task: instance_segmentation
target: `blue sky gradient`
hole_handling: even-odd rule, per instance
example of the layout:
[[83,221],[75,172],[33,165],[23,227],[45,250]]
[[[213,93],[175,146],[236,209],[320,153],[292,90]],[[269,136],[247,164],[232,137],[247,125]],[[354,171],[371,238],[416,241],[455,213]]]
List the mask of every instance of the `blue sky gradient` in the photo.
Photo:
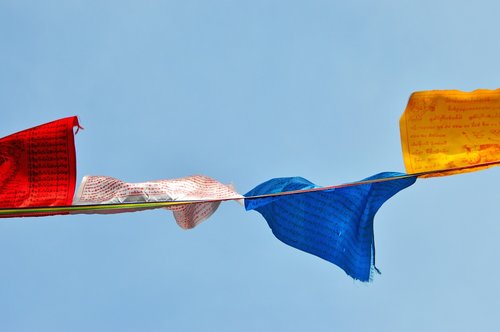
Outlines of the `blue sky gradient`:
[[[246,1],[43,1],[1,0],[0,9],[0,136],[70,115],[78,115],[85,130],[76,135],[78,179],[87,174],[106,175],[132,182],[205,174],[225,183],[233,183],[240,194],[273,177],[302,176],[322,186],[358,180],[383,171],[404,171],[397,123],[413,90],[500,88],[499,1],[287,1],[260,0]],[[499,248],[500,229],[498,180],[499,167],[465,175],[420,180],[388,201],[375,217],[377,264],[383,273],[370,284],[355,282],[336,266],[287,246],[275,239],[262,216],[233,202],[223,204],[213,217],[190,232],[179,229],[168,210],[104,216],[69,216],[1,220],[0,227],[0,329],[4,331],[335,331],[383,330],[388,331],[494,330],[500,322]]]

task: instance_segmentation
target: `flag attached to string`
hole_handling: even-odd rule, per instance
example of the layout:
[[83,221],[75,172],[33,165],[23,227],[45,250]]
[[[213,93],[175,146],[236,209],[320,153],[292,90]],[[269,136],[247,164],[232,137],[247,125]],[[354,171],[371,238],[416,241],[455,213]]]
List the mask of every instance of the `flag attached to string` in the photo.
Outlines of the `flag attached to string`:
[[[178,179],[153,181],[140,183],[127,183],[114,178],[103,176],[85,176],[82,181],[75,196],[74,205],[111,204],[146,202],[184,201],[186,204],[169,206],[165,208],[173,211],[174,216],[179,226],[185,229],[193,228],[213,214],[217,209],[223,199],[240,199],[244,197],[233,190],[232,186],[226,185],[206,176],[198,175]],[[119,210],[99,210],[95,211],[88,211],[88,213],[111,213],[124,212]],[[129,208],[128,212],[133,211]]]
[[273,179],[263,183],[246,194],[245,204],[246,210],[255,210],[263,215],[275,236],[284,243],[322,258],[340,267],[353,278],[363,281],[369,281],[375,264],[373,221],[375,214],[384,202],[401,190],[413,184],[417,178],[413,176],[405,176],[399,173],[381,173],[364,180],[386,179],[390,181],[376,182],[324,190],[286,195],[258,198],[249,198],[255,196],[316,188],[316,185],[300,177],[282,178]]
[[413,184],[417,178],[463,173],[500,165],[500,91],[479,90],[469,93],[457,91],[430,91],[414,93],[400,121],[401,139],[405,166],[409,174],[381,173],[365,180],[344,185],[321,188],[302,178],[282,178],[269,180],[250,191],[243,197],[231,188],[206,176],[194,176],[171,180],[164,180],[140,183],[127,183],[110,177],[88,176],[84,178],[74,200],[76,165],[73,129],[80,126],[76,117],[70,117],[35,127],[0,139],[0,217],[37,216],[84,213],[118,213],[160,208],[172,210],[177,223],[184,229],[193,228],[214,213],[222,201],[244,199],[246,210],[255,210],[263,215],[276,237],[286,244],[317,256],[337,265],[353,278],[364,281],[370,280],[375,264],[373,221],[375,214],[384,202],[401,190]]
[[[16,133],[0,139],[0,208],[18,208],[42,206],[70,205],[72,201],[76,182],[76,161],[73,128],[79,126],[77,117],[68,117]],[[37,215],[38,214],[16,214],[15,216]],[[11,217],[15,215],[6,214],[0,217]],[[49,215],[54,213],[43,213],[38,215]]]
[[446,175],[475,171],[500,164],[500,89],[496,90],[478,90],[471,92],[464,92],[455,90],[427,91],[413,93],[410,98],[406,109],[400,120],[401,144],[407,173],[416,173],[443,170],[443,172],[434,172],[423,177]]

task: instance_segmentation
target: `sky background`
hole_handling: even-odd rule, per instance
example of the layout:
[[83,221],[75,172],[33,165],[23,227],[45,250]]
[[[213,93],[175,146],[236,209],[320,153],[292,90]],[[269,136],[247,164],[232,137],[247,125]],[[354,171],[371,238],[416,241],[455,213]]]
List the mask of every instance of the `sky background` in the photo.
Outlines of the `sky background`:
[[[76,137],[78,181],[86,174],[111,176],[133,182],[206,174],[224,183],[233,183],[241,194],[272,177],[301,176],[320,185],[333,185],[357,180],[382,171],[403,171],[398,122],[412,91],[440,89],[500,88],[499,1],[293,1],[289,0],[215,1],[40,1],[0,0],[0,137],[66,116],[78,115],[84,128]],[[264,219],[255,211],[247,212],[235,202],[223,203],[214,216],[190,232],[178,228],[170,211],[159,210],[106,216],[94,215],[9,219],[0,221],[0,331],[324,331],[495,331],[500,323],[500,266],[499,167],[489,170],[457,176],[420,180],[388,201],[374,218],[378,266],[382,272],[369,284],[354,281],[335,265],[285,245],[273,236]]]

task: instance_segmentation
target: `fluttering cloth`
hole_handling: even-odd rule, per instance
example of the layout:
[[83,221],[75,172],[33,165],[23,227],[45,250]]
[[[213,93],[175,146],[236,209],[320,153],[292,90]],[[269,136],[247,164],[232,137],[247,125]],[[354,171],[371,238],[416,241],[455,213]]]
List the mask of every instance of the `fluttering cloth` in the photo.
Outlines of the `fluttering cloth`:
[[[393,180],[297,194],[262,198],[245,199],[245,206],[247,210],[255,210],[262,214],[276,237],[286,244],[322,258],[340,267],[349,275],[355,279],[366,281],[370,280],[375,262],[373,222],[374,216],[384,202],[401,190],[411,185],[416,181],[416,177],[412,176]],[[259,185],[244,196],[248,197],[305,189],[317,188],[316,185],[301,177],[274,178]],[[375,175],[364,180],[387,178],[404,174],[387,172]]]
[[[337,265],[353,278],[368,282],[376,269],[373,226],[374,215],[385,201],[401,190],[413,184],[417,177],[428,177],[463,173],[500,165],[500,90],[477,90],[472,92],[446,91],[425,91],[412,94],[400,122],[401,142],[406,170],[410,175],[395,173],[381,173],[367,179],[370,183],[362,182],[316,190],[307,191],[319,187],[300,177],[272,179],[258,186],[246,194],[245,204],[246,210],[256,210],[262,214],[277,238],[289,245],[322,258]],[[140,183],[128,183],[109,177],[85,176],[73,202],[76,173],[76,165],[73,128],[78,125],[77,117],[69,117],[23,131],[0,139],[0,217],[37,216],[73,213],[119,213],[164,207],[173,211],[177,223],[184,229],[193,228],[216,211],[221,201],[243,199],[232,188],[205,176],[194,176],[171,180],[164,180]],[[285,193],[295,190],[307,190],[293,194]],[[273,197],[254,197],[269,194]]]
[[[18,132],[0,139],[0,208],[20,208],[42,206],[70,205],[72,201],[76,182],[76,163],[73,128],[79,126],[77,117],[69,117]],[[4,214],[0,217],[14,217],[30,215],[41,215],[62,214],[58,213],[19,214],[13,215]]]
[[[105,204],[141,202],[182,201],[217,200],[211,202],[193,203],[177,206],[166,207],[166,209],[172,210],[177,223],[182,228],[189,229],[194,227],[212,215],[217,209],[223,199],[238,199],[244,197],[233,190],[231,186],[223,184],[207,176],[197,175],[176,179],[155,181],[139,183],[127,183],[111,177],[101,176],[85,176],[82,181],[76,194],[73,204],[78,205]],[[115,210],[113,211],[90,211],[87,213],[117,213],[123,211]]]
[[400,120],[401,143],[405,165],[407,173],[416,173],[442,170],[422,177],[429,177],[464,173],[500,165],[500,89],[495,90],[477,90],[470,92],[465,92],[454,90],[442,90],[415,92],[411,95],[407,107]]

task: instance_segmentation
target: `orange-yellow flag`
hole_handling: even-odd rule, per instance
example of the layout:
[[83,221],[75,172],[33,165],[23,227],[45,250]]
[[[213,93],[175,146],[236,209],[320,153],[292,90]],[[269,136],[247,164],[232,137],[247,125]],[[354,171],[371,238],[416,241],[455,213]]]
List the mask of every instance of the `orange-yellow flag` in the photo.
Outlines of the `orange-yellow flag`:
[[400,120],[401,141],[405,166],[408,173],[416,173],[443,170],[443,172],[431,174],[426,176],[435,176],[448,175],[478,170],[500,164],[500,89],[495,90],[478,90],[471,92],[464,92],[455,90],[427,91],[413,93],[410,98],[407,107]]

